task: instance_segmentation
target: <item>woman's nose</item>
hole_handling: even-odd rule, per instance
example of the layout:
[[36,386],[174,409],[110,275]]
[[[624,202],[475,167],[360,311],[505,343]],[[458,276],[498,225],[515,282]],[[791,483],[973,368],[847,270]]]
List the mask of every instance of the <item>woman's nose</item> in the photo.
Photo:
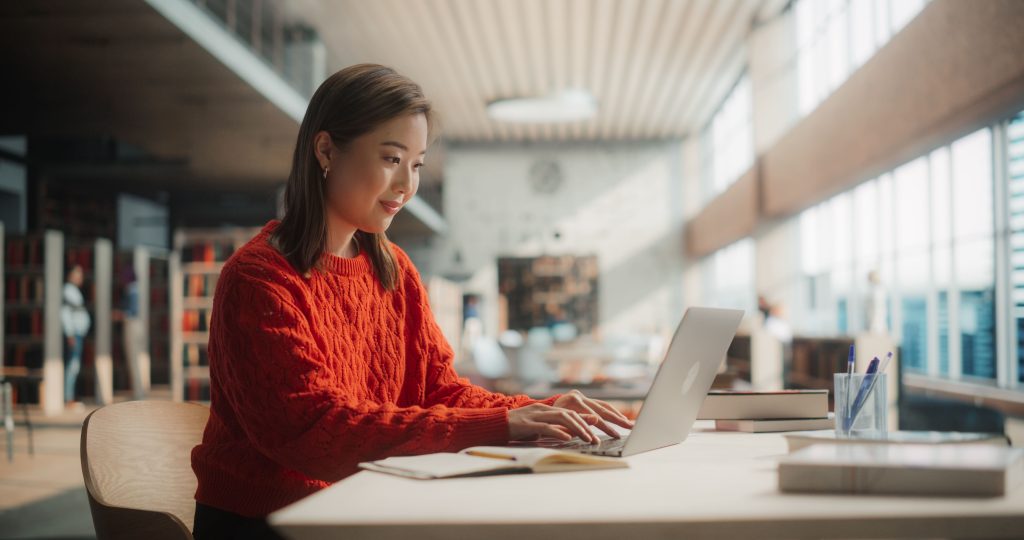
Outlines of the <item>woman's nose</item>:
[[403,167],[397,174],[394,180],[392,188],[394,192],[404,194],[411,192],[414,181],[412,180],[417,173],[409,168]]

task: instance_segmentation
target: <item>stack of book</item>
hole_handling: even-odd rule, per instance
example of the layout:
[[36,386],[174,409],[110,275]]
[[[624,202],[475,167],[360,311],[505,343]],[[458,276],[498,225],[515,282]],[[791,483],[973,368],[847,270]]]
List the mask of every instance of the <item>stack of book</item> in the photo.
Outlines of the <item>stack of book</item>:
[[828,390],[816,390],[748,391],[710,391],[698,414],[698,419],[715,420],[717,431],[740,431],[754,433],[833,429],[835,420],[830,416],[828,408]]

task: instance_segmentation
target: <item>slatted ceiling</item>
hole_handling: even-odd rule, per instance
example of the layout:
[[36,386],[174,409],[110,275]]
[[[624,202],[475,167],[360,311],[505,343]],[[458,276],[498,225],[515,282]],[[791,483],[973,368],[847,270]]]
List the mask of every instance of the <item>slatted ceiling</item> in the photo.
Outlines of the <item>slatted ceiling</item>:
[[724,58],[732,54],[741,46],[726,48],[716,46],[717,39],[724,39],[732,43],[736,36],[730,29],[749,27],[749,19],[743,21],[739,18],[752,16],[751,12],[742,8],[751,4],[740,0],[731,0],[718,14],[708,27],[707,32],[695,56],[696,60],[690,68],[685,81],[680,85],[679,90],[691,97],[688,101],[674,101],[666,112],[660,124],[655,127],[657,133],[664,135],[671,132],[675,123],[685,123],[699,129],[703,126],[687,113],[694,107],[708,108],[704,103],[711,99],[717,105],[724,96],[708,96],[702,91],[707,85],[719,79],[726,81],[732,80],[739,74],[724,62]]
[[[493,95],[506,83],[498,64],[489,61],[489,57],[494,54],[496,50],[494,40],[485,35],[482,27],[478,22],[478,7],[466,2],[461,2],[457,8],[451,3],[447,4],[448,14],[457,25],[458,29],[465,34],[467,40],[481,45],[476,48],[471,48],[466,51],[470,58],[470,66],[475,69],[473,74],[477,88],[477,93],[481,95]],[[487,133],[490,137],[505,138],[503,130],[487,125]]]
[[692,30],[696,23],[693,16],[707,3],[668,1],[669,11],[663,16],[663,21],[651,50],[647,57],[645,67],[641,72],[638,86],[628,94],[634,96],[633,101],[629,106],[624,130],[627,137],[636,138],[643,130],[643,112],[649,109],[657,91],[668,92],[667,88],[658,88],[657,84],[664,82],[665,74],[670,70],[672,65],[685,55],[684,45],[692,40],[694,34]]
[[[570,61],[570,85],[575,88],[582,88],[586,80],[586,73],[588,45],[591,32],[591,26],[587,17],[589,0],[574,0],[569,7],[570,29],[572,40],[568,42]],[[568,138],[579,138],[582,132],[581,123],[563,124],[561,134]]]
[[[684,2],[666,2],[660,1],[654,1],[644,2],[636,24],[630,49],[630,53],[633,57],[625,69],[624,74],[616,83],[614,93],[609,93],[609,106],[614,107],[604,119],[603,128],[610,129],[610,117],[623,117],[628,119],[632,110],[637,104],[635,100],[628,102],[624,100],[625,96],[635,96],[638,82],[645,73],[651,60],[655,53],[652,48],[653,39],[663,33],[667,33],[663,25],[666,10],[670,4],[682,5]],[[638,51],[649,51],[643,55],[637,55]]]
[[[549,2],[539,4],[545,8],[541,16],[545,19],[546,40],[552,59],[549,65],[549,74],[554,88],[566,88],[570,86],[568,82],[571,49],[570,42],[570,33],[572,29],[568,23],[567,12],[569,8],[569,2]],[[565,139],[569,131],[566,125],[562,124],[550,127],[550,138]]]
[[[705,19],[699,20],[700,28],[697,29],[692,53],[682,57],[685,65],[678,70],[676,82],[669,87],[677,94],[687,96],[687,100],[676,99],[668,95],[664,102],[664,107],[658,109],[663,113],[656,119],[651,119],[650,131],[657,136],[663,136],[682,122],[678,110],[688,102],[698,99],[694,88],[696,81],[708,73],[707,66],[716,51],[722,49],[718,44],[718,37],[722,35],[723,27],[728,21],[739,0],[721,0]],[[696,130],[701,126],[692,126]]]
[[[696,80],[692,94],[696,98],[689,102],[683,102],[678,118],[681,122],[691,125],[703,125],[707,118],[706,107],[701,108],[698,104],[714,100],[720,101],[729,91],[743,68],[745,55],[742,53],[745,47],[742,41],[743,37],[747,35],[756,7],[751,3],[739,0],[736,9],[737,16],[730,17],[725,20],[726,27],[723,31],[725,39],[739,43],[739,47],[713,49],[714,55],[706,65],[708,73]],[[662,133],[667,133],[672,127],[664,125]],[[719,77],[712,76],[715,71],[723,75]]]

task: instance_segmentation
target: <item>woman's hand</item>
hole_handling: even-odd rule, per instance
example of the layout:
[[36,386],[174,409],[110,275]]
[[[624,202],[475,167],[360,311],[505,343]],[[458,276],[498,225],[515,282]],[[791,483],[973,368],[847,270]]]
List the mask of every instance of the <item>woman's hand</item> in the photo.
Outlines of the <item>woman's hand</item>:
[[554,402],[554,406],[578,412],[581,416],[596,417],[598,421],[594,425],[614,438],[620,438],[618,432],[608,424],[609,421],[624,428],[630,429],[634,428],[634,422],[627,418],[611,405],[606,402],[589,398],[576,389],[562,395]]
[[578,435],[584,441],[595,443],[600,439],[590,431],[589,425],[594,425],[614,438],[619,438],[619,433],[607,423],[609,421],[626,428],[633,428],[633,423],[607,403],[588,398],[578,391],[574,390],[559,397],[552,406],[541,404],[534,404],[509,411],[509,420],[510,440],[528,440],[540,437],[551,437],[567,441]]

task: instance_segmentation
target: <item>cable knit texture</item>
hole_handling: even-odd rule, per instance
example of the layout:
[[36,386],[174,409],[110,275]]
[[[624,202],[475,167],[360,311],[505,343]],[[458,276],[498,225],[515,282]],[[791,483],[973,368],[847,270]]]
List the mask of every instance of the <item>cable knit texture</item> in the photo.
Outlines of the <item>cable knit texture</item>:
[[384,291],[365,252],[350,260],[325,253],[321,267],[304,278],[267,241],[277,222],[273,221],[225,263],[216,289],[210,328],[211,412],[202,443],[192,450],[192,466],[198,478],[197,501],[245,516],[263,516],[357,472],[357,463],[392,456],[455,451],[474,445],[501,444],[508,442],[508,410],[535,403],[552,404],[557,396],[541,401],[489,392],[458,376],[452,366],[453,352],[433,319],[425,289],[407,254],[392,244],[400,270],[399,286],[393,291]]

